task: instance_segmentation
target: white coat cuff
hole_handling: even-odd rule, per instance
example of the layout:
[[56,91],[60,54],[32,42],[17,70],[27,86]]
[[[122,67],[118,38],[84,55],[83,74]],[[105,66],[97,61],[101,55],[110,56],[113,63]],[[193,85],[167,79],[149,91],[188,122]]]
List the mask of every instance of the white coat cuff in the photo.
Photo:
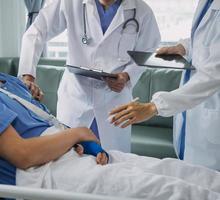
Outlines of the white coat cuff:
[[180,44],[185,48],[186,54],[184,57],[188,60],[192,59],[190,57],[190,39],[180,39],[178,42],[178,44]]
[[22,76],[28,74],[26,75],[30,75],[34,77],[35,79],[36,77],[36,71],[35,67],[32,68],[28,70],[28,68],[26,71],[26,69],[19,66],[18,77],[21,78]]
[[157,109],[159,117],[160,116],[167,117],[171,116],[171,114],[169,114],[169,112],[168,105],[163,98],[163,96],[162,98],[164,92],[158,92],[154,94],[152,98],[151,102],[154,103]]

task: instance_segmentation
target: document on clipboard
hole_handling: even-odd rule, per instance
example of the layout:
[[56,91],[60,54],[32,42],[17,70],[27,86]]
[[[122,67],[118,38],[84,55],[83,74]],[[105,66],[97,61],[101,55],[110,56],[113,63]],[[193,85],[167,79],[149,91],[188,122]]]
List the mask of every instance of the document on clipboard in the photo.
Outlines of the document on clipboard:
[[187,69],[191,70],[195,70],[195,69],[185,58],[180,55],[175,54],[171,55],[158,55],[155,53],[150,52],[132,51],[128,51],[129,56],[130,56],[135,63],[139,66],[144,66],[154,68],[165,68],[178,69],[187,70]]
[[75,74],[87,77],[92,78],[99,80],[103,80],[103,78],[107,78],[108,76],[108,78],[117,79],[117,75],[115,74],[105,72],[101,70],[83,67],[79,67],[68,65],[65,66],[69,68],[70,68],[71,72],[73,72]]

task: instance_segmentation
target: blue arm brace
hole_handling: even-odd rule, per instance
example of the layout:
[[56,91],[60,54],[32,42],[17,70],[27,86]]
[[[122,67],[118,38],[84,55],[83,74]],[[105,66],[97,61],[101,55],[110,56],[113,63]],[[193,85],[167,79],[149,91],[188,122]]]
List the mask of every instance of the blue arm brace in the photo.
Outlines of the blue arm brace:
[[107,152],[106,151],[102,149],[101,145],[100,145],[93,141],[87,141],[85,142],[78,143],[83,146],[84,150],[84,154],[92,155],[96,157],[98,154],[99,153],[105,153],[109,161],[109,156]]

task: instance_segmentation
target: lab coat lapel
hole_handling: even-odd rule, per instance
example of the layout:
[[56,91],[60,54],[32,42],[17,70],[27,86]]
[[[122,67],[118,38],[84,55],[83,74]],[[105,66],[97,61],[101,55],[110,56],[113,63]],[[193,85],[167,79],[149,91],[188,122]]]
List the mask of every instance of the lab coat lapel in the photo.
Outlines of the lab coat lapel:
[[95,1],[96,0],[83,0],[83,4],[84,2],[86,5],[86,18],[87,28],[88,36],[92,38],[96,38],[98,42],[99,41],[103,39],[103,34],[101,26],[100,20],[96,6]]
[[115,16],[112,21],[112,22],[105,33],[103,39],[104,40],[109,36],[110,36],[112,32],[125,22],[125,20],[128,20],[125,17],[125,12],[131,9],[132,9],[136,8],[135,1],[136,0],[122,0],[122,2]]
[[[203,18],[196,30],[196,32],[199,32],[210,18],[210,16],[212,12],[209,11],[212,9],[213,3]],[[194,26],[195,26],[195,24],[200,16],[201,13],[203,8],[204,8],[205,4],[206,4],[207,0],[202,0],[201,6],[198,7],[200,7],[198,11],[196,21],[194,22]],[[192,27],[194,28],[196,27],[194,27]]]
[[195,13],[192,25],[192,27],[193,29],[200,15],[202,10],[204,7],[207,0],[200,0],[200,1]]

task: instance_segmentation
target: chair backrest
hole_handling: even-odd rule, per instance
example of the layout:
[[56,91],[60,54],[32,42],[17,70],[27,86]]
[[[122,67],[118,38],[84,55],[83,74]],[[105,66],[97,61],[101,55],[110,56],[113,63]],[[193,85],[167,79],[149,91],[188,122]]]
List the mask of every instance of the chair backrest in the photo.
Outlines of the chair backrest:
[[2,57],[0,59],[0,72],[1,72],[15,76],[17,75],[18,63],[18,58]]
[[44,93],[44,97],[42,101],[42,103],[44,103],[46,105],[53,115],[56,115],[57,96],[57,92],[59,85],[61,79],[65,68],[63,67],[52,66],[44,65],[39,65],[37,68],[37,83]]

